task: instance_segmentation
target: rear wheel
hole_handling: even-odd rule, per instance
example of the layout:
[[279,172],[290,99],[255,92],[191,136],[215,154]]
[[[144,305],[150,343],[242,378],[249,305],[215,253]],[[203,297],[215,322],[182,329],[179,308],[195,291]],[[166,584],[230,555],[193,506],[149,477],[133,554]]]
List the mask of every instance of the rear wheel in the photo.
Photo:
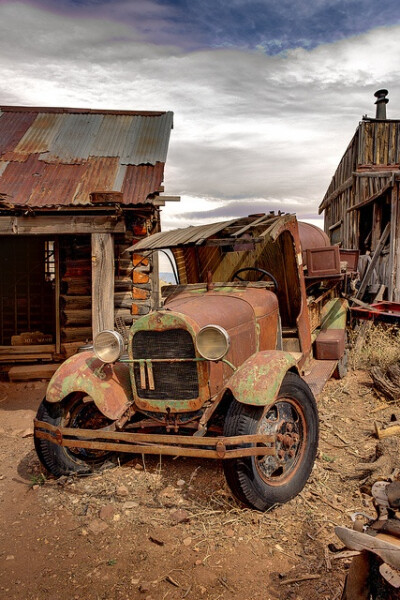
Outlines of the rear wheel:
[[[65,447],[53,443],[47,440],[35,437],[35,448],[41,462],[50,473],[57,477],[74,473],[88,473],[101,467],[112,458],[113,453],[107,451]],[[82,394],[76,394],[61,403],[49,403],[45,400],[40,404],[36,419],[58,427],[65,427],[89,429],[100,429],[112,423],[100,412],[91,398]]]
[[228,484],[237,498],[244,503],[259,510],[264,511],[276,504],[283,504],[298,494],[303,488],[311,472],[317,451],[318,439],[318,413],[314,397],[308,385],[296,374],[289,372],[285,376],[276,401],[268,407],[250,406],[233,401],[227,413],[224,429],[224,436],[250,435],[258,433],[276,435],[274,456],[246,457],[224,461],[224,470]]

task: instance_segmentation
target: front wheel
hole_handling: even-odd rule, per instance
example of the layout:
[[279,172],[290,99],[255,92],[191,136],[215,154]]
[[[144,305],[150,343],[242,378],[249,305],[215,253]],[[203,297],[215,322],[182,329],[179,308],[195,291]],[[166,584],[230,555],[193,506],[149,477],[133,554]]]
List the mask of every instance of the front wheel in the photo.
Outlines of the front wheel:
[[[45,439],[35,437],[34,442],[36,451],[41,463],[52,474],[57,477],[74,473],[89,473],[101,467],[112,458],[113,454],[107,451],[60,446]],[[77,393],[62,402],[53,404],[43,400],[36,416],[37,420],[59,427],[64,427],[88,429],[100,429],[112,423],[100,412],[91,398],[80,393]]]
[[283,381],[277,398],[273,404],[267,407],[246,405],[233,400],[227,414],[224,427],[224,436],[232,436],[258,434],[275,435],[274,455],[268,456],[238,458],[224,461],[224,471],[229,486],[236,497],[245,504],[262,512],[277,504],[282,504],[290,500],[302,490],[312,470],[317,451],[319,426],[317,406],[313,395],[307,384],[296,374],[288,372]]

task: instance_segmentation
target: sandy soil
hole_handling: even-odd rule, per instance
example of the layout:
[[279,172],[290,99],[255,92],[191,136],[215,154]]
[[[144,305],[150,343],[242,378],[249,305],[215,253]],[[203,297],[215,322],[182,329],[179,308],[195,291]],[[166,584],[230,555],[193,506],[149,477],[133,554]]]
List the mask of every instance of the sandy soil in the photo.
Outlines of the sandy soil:
[[385,421],[393,410],[374,395],[367,373],[349,373],[343,381],[330,381],[319,399],[321,438],[319,455],[309,483],[296,499],[265,514],[240,507],[231,496],[219,464],[190,459],[148,458],[135,457],[127,464],[87,477],[54,479],[43,473],[33,448],[32,420],[45,391],[45,383],[13,384],[0,383],[0,523],[0,598],[23,600],[129,600],[221,599],[262,600],[339,600],[349,561],[329,551],[328,544],[340,545],[334,534],[335,523],[351,526],[350,514],[357,509],[374,514],[369,497],[359,492],[360,480],[354,476],[355,465],[373,456],[376,442],[373,436],[373,408],[380,407],[378,416]]

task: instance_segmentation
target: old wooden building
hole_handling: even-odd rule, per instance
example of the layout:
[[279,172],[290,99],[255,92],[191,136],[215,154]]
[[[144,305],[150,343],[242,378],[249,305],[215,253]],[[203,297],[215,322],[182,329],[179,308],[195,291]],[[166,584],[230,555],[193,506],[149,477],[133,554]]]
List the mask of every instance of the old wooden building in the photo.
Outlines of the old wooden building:
[[385,298],[391,301],[400,301],[400,206],[399,202],[400,160],[400,119],[386,119],[387,90],[380,90],[375,93],[377,110],[375,118],[364,116],[357,128],[338,166],[319,209],[325,215],[325,230],[332,242],[346,249],[358,249],[365,260],[361,261],[364,272],[373,260],[372,268],[366,284],[383,284],[385,288]]
[[129,245],[160,228],[159,209],[170,197],[162,197],[164,170],[172,124],[172,113],[51,108],[11,107],[0,108],[0,362],[36,360],[60,360],[74,352],[78,346],[92,339],[99,330],[114,327],[117,316],[128,325],[138,315],[147,313],[157,300],[158,278],[153,260],[125,252]]

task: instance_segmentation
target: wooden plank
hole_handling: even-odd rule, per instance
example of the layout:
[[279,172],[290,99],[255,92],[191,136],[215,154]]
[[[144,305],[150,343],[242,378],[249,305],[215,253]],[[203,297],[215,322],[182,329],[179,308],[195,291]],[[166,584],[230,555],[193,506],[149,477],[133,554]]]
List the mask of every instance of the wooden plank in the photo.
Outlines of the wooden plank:
[[341,226],[343,221],[344,220],[340,219],[339,220],[328,228],[328,231],[332,231],[337,228]]
[[365,292],[370,279],[370,277],[381,254],[383,248],[389,235],[390,231],[390,222],[386,226],[377,246],[376,250],[364,276],[359,289],[355,297],[361,299]]
[[366,178],[387,177],[392,176],[396,177],[400,176],[400,170],[393,170],[393,165],[388,165],[383,171],[383,165],[379,165],[378,167],[372,168],[368,166],[368,171],[361,171],[361,170],[353,172],[353,175],[357,178]]
[[22,355],[33,355],[41,353],[45,353],[50,354],[55,351],[55,344],[39,344],[37,345],[30,345],[8,346],[0,346],[0,357],[4,355],[10,355],[15,356]]
[[73,342],[66,342],[62,344],[61,349],[62,354],[64,355],[66,359],[75,354],[78,350],[78,349],[84,345],[84,342],[80,341],[75,341]]
[[400,296],[400,239],[399,235],[400,227],[399,194],[399,184],[393,187],[392,202],[396,207],[396,213],[393,226],[394,232],[393,257],[393,264],[392,268],[394,273],[393,282],[393,302],[399,302]]
[[50,379],[59,366],[59,364],[51,363],[49,364],[37,365],[33,365],[13,366],[10,370],[9,368],[8,374],[10,381],[28,381],[38,379]]
[[346,211],[348,213],[352,211],[357,210],[367,205],[376,200],[386,192],[393,186],[393,181],[389,181],[384,187],[380,189],[375,193],[359,203],[349,207]]
[[396,225],[397,221],[398,201],[398,182],[392,187],[391,200],[391,232],[390,237],[389,260],[389,270],[388,293],[388,301],[393,301],[394,292],[395,276],[395,261],[396,239]]
[[331,202],[353,185],[353,176],[351,175],[348,179],[344,181],[341,185],[325,198],[319,208],[318,213],[320,214],[325,208],[331,204]]
[[64,342],[81,342],[82,346],[87,340],[89,341],[93,339],[92,332],[92,327],[69,327],[67,328],[63,328],[61,332],[62,343],[62,347],[65,345]]
[[28,234],[41,235],[54,235],[103,233],[122,233],[126,231],[125,220],[118,221],[110,216],[105,215],[99,216],[65,216],[58,214],[49,216],[49,215],[29,217],[22,216],[4,217],[0,217],[0,234],[5,235],[24,235]]
[[63,325],[68,326],[75,325],[90,326],[92,313],[91,308],[85,309],[63,310]]
[[66,310],[72,310],[87,309],[91,308],[91,296],[88,295],[84,296],[77,296],[61,295],[61,303],[62,307]]
[[8,354],[0,355],[0,363],[8,363],[29,362],[34,362],[38,360],[44,360],[49,361],[53,360],[54,354],[52,353],[40,353],[38,354],[22,354],[18,355]]
[[61,347],[61,335],[60,312],[60,295],[61,291],[60,270],[60,261],[59,242],[58,237],[55,241],[54,247],[55,271],[55,329],[56,327],[55,336],[56,354],[60,355]]
[[91,238],[92,242],[92,318],[93,338],[101,331],[105,329],[114,329],[114,242],[112,234],[108,233],[92,234]]

